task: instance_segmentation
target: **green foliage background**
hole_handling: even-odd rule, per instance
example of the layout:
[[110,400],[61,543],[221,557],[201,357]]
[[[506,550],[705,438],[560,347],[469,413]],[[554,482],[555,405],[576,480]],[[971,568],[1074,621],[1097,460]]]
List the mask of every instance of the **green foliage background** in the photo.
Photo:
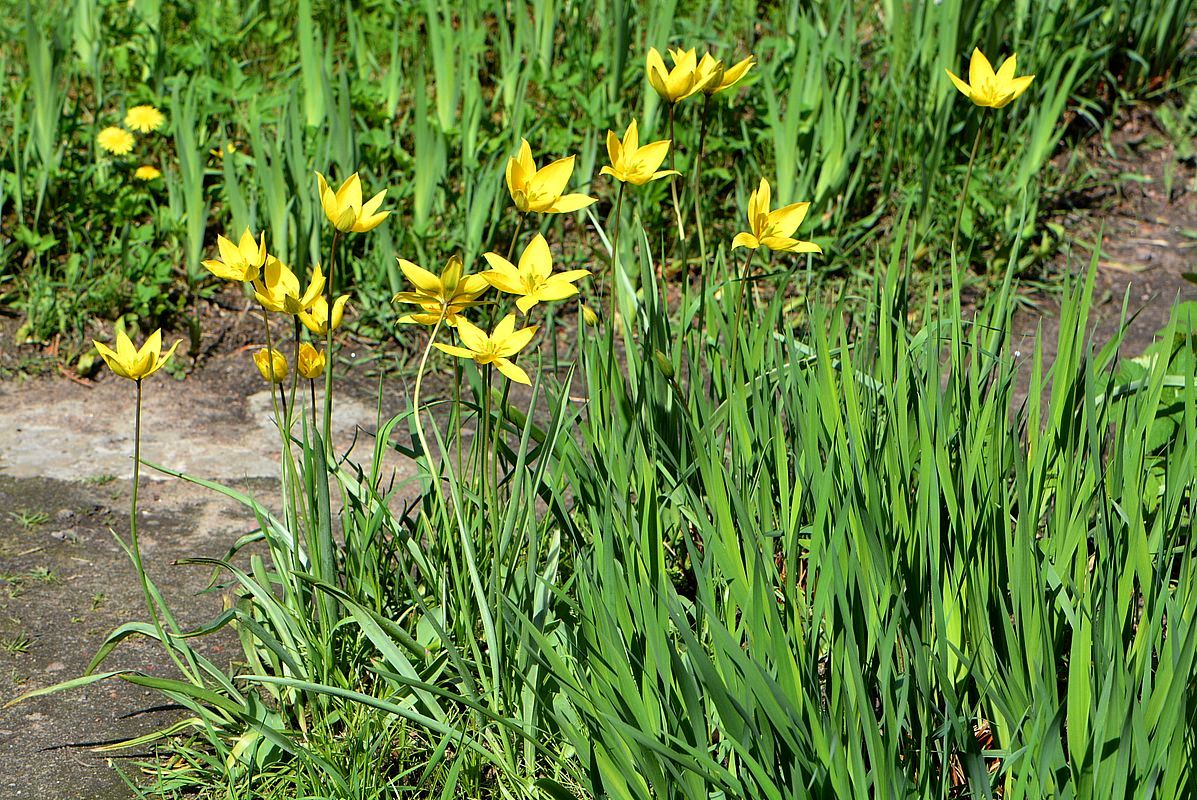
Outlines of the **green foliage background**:
[[[1145,97],[1192,79],[1191,59],[1180,59],[1191,22],[1192,0],[1006,0],[922,2],[662,3],[469,0],[465,2],[162,2],[155,0],[0,2],[0,72],[6,76],[0,119],[0,197],[3,298],[27,314],[26,333],[40,340],[62,331],[77,341],[88,318],[131,314],[152,324],[192,310],[191,300],[214,285],[199,263],[219,232],[269,228],[272,250],[301,270],[319,253],[320,219],[312,172],[362,173],[368,187],[386,188],[396,214],[381,233],[354,244],[355,298],[367,333],[386,337],[392,316],[385,300],[399,287],[396,254],[436,267],[455,251],[470,260],[511,233],[501,169],[523,135],[539,158],[578,153],[577,182],[610,203],[611,189],[598,175],[605,132],[638,116],[646,136],[665,136],[663,112],[642,76],[647,47],[695,46],[727,59],[754,53],[759,62],[744,88],[716,99],[700,196],[712,248],[725,246],[760,175],[770,178],[778,201],[812,200],[811,233],[830,255],[819,269],[847,277],[867,272],[863,256],[892,236],[894,220],[912,217],[921,265],[940,259],[954,219],[963,168],[981,113],[952,90],[943,70],[964,71],[973,45],[995,58],[1013,51],[1037,79],[1021,102],[993,116],[962,224],[966,237],[978,243],[979,272],[1024,237],[1023,268],[1036,264],[1058,244],[1038,220],[1070,176],[1044,167],[1064,138],[1095,130],[1115,101]],[[132,156],[110,160],[95,145],[96,133],[144,101],[164,108],[170,123],[161,133],[140,138]],[[553,221],[572,261],[592,262],[600,246],[587,214]],[[683,105],[678,125],[679,169],[688,170],[697,147],[700,100]],[[667,190],[650,188],[645,222],[666,224]],[[138,163],[157,164],[166,176],[148,187],[130,178]]]

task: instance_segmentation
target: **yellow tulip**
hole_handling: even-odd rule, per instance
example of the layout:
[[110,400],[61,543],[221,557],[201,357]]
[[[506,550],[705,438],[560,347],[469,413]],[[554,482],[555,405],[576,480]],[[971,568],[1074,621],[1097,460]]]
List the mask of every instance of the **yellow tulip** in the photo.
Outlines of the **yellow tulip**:
[[585,324],[592,326],[598,325],[599,319],[597,313],[589,306],[582,302],[581,306],[582,318]]
[[93,340],[94,346],[110,369],[118,376],[139,381],[160,369],[172,356],[178,346],[178,340],[164,355],[161,351],[161,331],[157,330],[151,335],[140,349],[136,348],[125,332],[117,327],[115,351],[101,342]]
[[139,105],[130,108],[125,117],[124,123],[127,127],[140,133],[147,133],[158,130],[165,122],[165,118],[161,111],[151,105]]
[[538,170],[526,139],[521,139],[521,146],[518,155],[510,158],[506,168],[506,181],[513,201],[521,212],[558,213],[577,211],[594,203],[596,199],[580,193],[563,195],[574,168],[574,156],[557,160]]
[[737,84],[755,64],[755,59],[751,55],[726,70],[722,60],[717,60],[705,53],[696,68],[697,82],[701,83],[703,92],[709,96],[730,88]]
[[618,181],[640,185],[656,179],[679,174],[676,170],[658,170],[669,152],[670,140],[661,140],[639,147],[637,124],[634,118],[630,123],[621,142],[614,132],[609,130],[607,136],[607,147],[612,166],[605,166],[600,170],[601,174],[613,176]]
[[280,385],[288,375],[289,367],[285,357],[279,350],[263,348],[254,353],[253,360],[259,372],[265,380]]
[[1016,53],[1007,58],[995,73],[989,61],[978,48],[974,48],[969,64],[969,79],[967,83],[949,70],[945,70],[957,89],[978,106],[995,108],[1003,108],[1027,90],[1035,75],[1016,77]]
[[670,103],[676,103],[705,88],[705,82],[710,80],[710,75],[700,76],[697,71],[696,51],[692,49],[685,51],[678,49],[669,51],[674,67],[668,70],[659,52],[654,48],[650,48],[647,56],[646,69],[650,84],[662,99]]
[[299,319],[312,334],[319,336],[324,336],[328,334],[331,319],[331,329],[335,330],[339,327],[342,321],[344,307],[348,299],[348,295],[339,296],[333,303],[330,311],[329,304],[322,294],[316,300],[309,310],[300,310],[297,315]]
[[537,329],[536,325],[515,330],[515,314],[509,314],[498,324],[492,334],[488,335],[464,317],[459,318],[457,328],[463,347],[434,342],[435,346],[442,351],[459,357],[472,359],[480,365],[494,364],[503,375],[514,381],[530,385],[531,381],[524,370],[511,361],[510,357],[521,351],[531,340]]
[[503,292],[520,296],[515,305],[524,314],[541,301],[563,300],[578,294],[578,289],[573,283],[591,272],[583,268],[552,274],[552,256],[546,241],[541,234],[537,234],[530,242],[521,255],[518,268],[505,258],[491,251],[483,255],[492,268],[480,274],[491,286]]
[[455,255],[449,259],[439,277],[408,260],[398,259],[400,267],[404,274],[415,287],[415,291],[400,292],[393,297],[392,301],[418,305],[420,311],[403,316],[397,322],[434,325],[442,320],[451,327],[457,326],[462,311],[475,304],[476,298],[491,288],[481,275],[464,275],[461,258]]
[[325,280],[318,263],[313,269],[312,277],[305,291],[301,294],[299,281],[296,275],[284,264],[273,256],[268,256],[264,268],[259,276],[252,281],[256,298],[266,310],[294,315],[312,308],[323,291]]
[[319,192],[323,210],[330,222],[341,232],[367,232],[378,226],[391,212],[378,210],[386,194],[385,189],[374,196],[363,204],[361,182],[357,172],[353,173],[335,192],[330,188],[322,174],[317,172]]
[[261,268],[267,259],[264,232],[259,241],[255,241],[250,229],[246,228],[237,244],[222,236],[218,235],[217,243],[220,256],[219,260],[203,260],[203,265],[216,276],[223,279],[241,281],[252,281],[257,279]]
[[770,212],[771,193],[768,181],[762,178],[758,189],[751,194],[748,205],[748,216],[751,232],[743,232],[736,235],[731,248],[746,247],[753,249],[763,246],[770,250],[801,253],[823,253],[817,244],[792,238],[793,234],[802,222],[809,208],[809,203],[795,203]]
[[306,379],[313,380],[321,376],[325,368],[326,358],[324,353],[305,341],[300,347],[297,359],[297,368],[300,375]]

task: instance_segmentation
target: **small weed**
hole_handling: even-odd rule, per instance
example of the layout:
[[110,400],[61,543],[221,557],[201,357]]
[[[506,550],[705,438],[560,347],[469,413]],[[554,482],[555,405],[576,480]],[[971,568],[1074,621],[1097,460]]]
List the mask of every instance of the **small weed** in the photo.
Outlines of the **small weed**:
[[14,654],[27,653],[31,644],[31,640],[25,632],[20,632],[14,636],[2,638],[0,638],[0,650]]
[[93,594],[91,601],[91,611],[98,611],[105,603],[107,599],[105,594],[101,592]]
[[113,482],[117,479],[116,475],[106,473],[88,477],[84,479],[82,483],[95,486],[104,486]]
[[23,510],[9,513],[10,518],[20,524],[26,531],[30,531],[40,525],[44,524],[50,520],[50,515],[42,511]]

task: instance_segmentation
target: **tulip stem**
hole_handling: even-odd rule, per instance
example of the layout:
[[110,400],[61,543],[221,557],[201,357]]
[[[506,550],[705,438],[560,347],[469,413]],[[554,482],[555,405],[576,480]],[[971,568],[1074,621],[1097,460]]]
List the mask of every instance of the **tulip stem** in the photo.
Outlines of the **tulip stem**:
[[957,238],[961,224],[963,212],[967,201],[969,186],[987,117],[983,116],[978,126],[968,164],[960,201],[951,239],[950,256],[954,266],[955,263]]
[[509,263],[513,257],[515,250],[527,213],[522,211],[517,218],[517,223],[510,242],[506,258]]
[[614,212],[611,257],[610,315],[609,324],[613,330],[617,304],[617,294],[619,254],[619,246],[621,227],[621,214],[623,197],[626,184],[620,181]]
[[[693,184],[694,203],[696,222],[700,252],[700,283],[699,306],[697,320],[700,327],[705,321],[705,301],[707,286],[707,255],[705,249],[705,232],[702,218],[701,205],[701,170],[702,162],[705,152],[705,141],[708,129],[711,95],[704,93],[704,99],[699,144],[695,166]],[[688,275],[686,286],[690,286]]]
[[748,289],[748,271],[755,249],[749,248],[742,268],[740,272],[739,289],[734,325],[731,335],[731,354],[729,362],[730,374],[734,375],[744,308],[744,297]]
[[[296,406],[295,401],[297,391],[299,372],[298,368],[299,362],[299,356],[301,345],[301,327],[299,318],[297,315],[293,317],[294,331],[294,362],[295,368],[292,375],[292,383],[289,396],[289,402],[284,404],[284,410],[289,408],[292,414]],[[287,414],[286,423],[288,435],[291,433],[294,421],[291,417],[291,414]]]
[[332,413],[334,357],[333,346],[333,330],[331,308],[334,296],[334,271],[336,251],[340,236],[340,230],[335,228],[330,249],[328,273],[326,280],[326,289],[328,300],[330,304],[330,311],[326,335],[325,391],[323,402],[323,434],[326,451],[330,458],[333,451],[331,439],[331,417]]
[[[430,335],[422,356],[417,373],[413,395],[413,413],[416,432],[425,455],[428,461],[430,473],[435,474],[436,471],[432,469],[433,459],[424,431],[420,414],[420,398],[423,379],[430,352],[444,318],[444,310],[441,314],[436,323]],[[439,492],[439,483],[437,487]]]
[[[134,425],[134,459],[130,509],[130,552],[143,592],[146,604],[159,639],[177,668],[193,683],[199,682],[196,675],[184,666],[176,651],[173,642],[167,635],[164,629],[148,576],[146,574],[141,554],[137,527],[140,472],[141,429],[143,398],[142,379],[136,379],[136,405]],[[172,633],[179,634],[177,627],[172,622]]]
[[[679,241],[685,241],[684,226],[677,188],[677,181],[678,175],[671,175],[670,180],[670,185],[678,231]],[[671,169],[676,170],[676,163],[677,145],[674,132],[676,103],[671,103],[669,109],[669,130]]]
[[309,379],[310,399],[311,400],[310,407],[312,429],[314,433],[317,427],[316,408],[316,404],[315,383],[314,379]]

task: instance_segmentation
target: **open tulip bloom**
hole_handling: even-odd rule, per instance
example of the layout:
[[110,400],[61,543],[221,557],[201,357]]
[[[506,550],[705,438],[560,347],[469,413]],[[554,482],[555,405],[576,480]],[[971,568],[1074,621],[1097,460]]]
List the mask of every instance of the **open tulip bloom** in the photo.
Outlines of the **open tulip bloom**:
[[526,313],[539,302],[564,300],[577,294],[578,290],[574,282],[592,273],[584,269],[572,270],[552,274],[552,256],[548,245],[542,234],[537,234],[529,243],[521,255],[518,268],[505,258],[493,252],[483,254],[492,269],[480,274],[491,286],[503,292],[519,296],[516,304],[521,313]]
[[488,335],[464,317],[459,318],[457,328],[463,347],[434,342],[435,347],[445,352],[459,357],[472,359],[480,365],[494,364],[505,377],[528,386],[531,382],[527,373],[509,359],[529,344],[537,329],[537,325],[515,330],[515,314],[509,314],[497,325],[492,334]]
[[178,340],[165,354],[161,352],[162,339],[160,330],[156,330],[146,341],[140,349],[136,348],[128,336],[122,329],[118,328],[116,332],[116,346],[115,350],[100,342],[93,340],[94,346],[110,369],[118,376],[139,381],[160,369],[172,356],[178,346]]
[[978,106],[995,108],[1002,108],[1024,93],[1033,80],[1034,75],[1016,77],[1016,53],[1012,55],[1002,63],[996,73],[988,60],[978,48],[974,48],[969,64],[969,79],[967,83],[949,70],[945,70],[957,89]]
[[770,250],[799,253],[823,253],[818,244],[791,238],[807,214],[809,203],[804,202],[791,204],[770,212],[771,192],[767,180],[762,178],[757,190],[751,194],[748,205],[748,216],[751,232],[741,232],[733,239],[732,248],[745,247],[755,249],[762,246]]
[[325,297],[321,294],[308,310],[300,310],[297,315],[301,323],[313,334],[319,336],[325,336],[329,332],[331,319],[331,329],[334,330],[340,326],[343,316],[343,311],[349,297],[345,294],[339,297],[333,302],[331,310]]
[[538,170],[532,155],[530,146],[526,139],[521,139],[521,145],[518,155],[510,158],[506,168],[506,181],[513,201],[521,212],[558,213],[577,211],[594,203],[597,199],[581,193],[563,194],[574,169],[574,155],[554,161]]
[[268,256],[265,266],[260,275],[253,282],[256,298],[263,307],[269,311],[295,315],[312,308],[323,292],[325,281],[319,265],[314,266],[312,277],[306,290],[301,293],[299,279],[286,265],[272,256]]
[[324,212],[331,223],[341,232],[367,232],[378,226],[391,212],[379,210],[387,190],[383,190],[364,203],[359,175],[355,172],[334,192],[329,186],[321,173],[316,172],[321,202]]
[[400,292],[393,297],[392,302],[412,303],[422,310],[401,317],[397,322],[435,325],[442,320],[451,327],[457,327],[462,311],[475,304],[477,298],[491,287],[481,275],[463,275],[464,268],[460,257],[453,255],[449,260],[439,276],[409,261],[398,259],[401,270],[415,288],[415,291]]
[[640,147],[638,143],[638,132],[636,120],[632,119],[621,142],[614,132],[609,130],[607,136],[607,146],[611,165],[602,167],[601,174],[613,176],[618,181],[640,185],[662,178],[679,174],[676,170],[658,170],[670,151],[670,140],[660,140]]
[[715,78],[713,73],[700,75],[697,69],[698,63],[695,50],[668,50],[675,67],[667,69],[660,53],[654,48],[650,48],[647,56],[646,69],[650,84],[662,99],[672,104],[680,101],[704,89],[709,82]]
[[265,232],[261,236],[260,241],[256,241],[249,228],[246,228],[237,244],[218,234],[217,242],[220,258],[215,260],[205,260],[201,263],[218,278],[243,282],[256,280],[262,267],[267,259],[265,240]]
[[709,96],[733,87],[741,80],[755,64],[755,58],[751,55],[726,70],[722,60],[716,60],[709,54],[704,54],[696,68],[696,83],[700,85],[704,93]]

